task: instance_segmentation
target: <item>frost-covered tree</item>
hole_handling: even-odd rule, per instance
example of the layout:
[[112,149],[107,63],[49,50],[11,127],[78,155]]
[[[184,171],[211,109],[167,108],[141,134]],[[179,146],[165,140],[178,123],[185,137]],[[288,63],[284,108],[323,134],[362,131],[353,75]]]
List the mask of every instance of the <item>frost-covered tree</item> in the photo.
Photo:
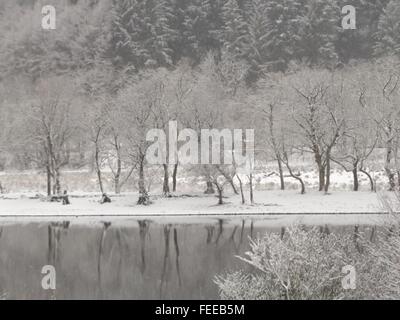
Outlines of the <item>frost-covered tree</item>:
[[63,76],[46,79],[40,81],[30,90],[23,101],[18,104],[22,115],[19,119],[18,144],[23,151],[35,165],[38,169],[45,169],[47,177],[47,194],[61,194],[61,170],[70,163],[70,144],[74,136],[79,135],[79,112],[80,106],[73,94],[74,89],[73,85],[66,85],[69,79]]
[[319,181],[319,190],[327,192],[330,185],[331,159],[332,153],[337,143],[343,136],[345,128],[345,115],[344,111],[347,105],[346,100],[345,84],[339,74],[335,74],[324,70],[316,71],[310,70],[306,70],[289,77],[288,86],[294,88],[295,94],[291,95],[287,103],[292,108],[291,115],[299,134],[303,141],[300,144],[299,148],[306,152],[310,152],[313,156],[318,169]]
[[398,107],[400,99],[400,76],[398,69],[399,61],[395,58],[377,61],[374,65],[368,64],[364,65],[360,71],[361,83],[363,87],[363,96],[361,101],[370,114],[371,119],[375,122],[379,130],[380,142],[384,147],[385,151],[384,156],[384,169],[388,178],[389,184],[389,190],[394,190],[400,183],[400,167],[399,150],[400,128],[400,111]]
[[146,155],[149,147],[153,142],[147,140],[147,134],[150,129],[162,128],[160,121],[166,120],[160,118],[160,111],[164,109],[162,104],[164,91],[163,90],[163,85],[159,70],[154,70],[141,74],[118,93],[117,103],[123,108],[120,113],[121,119],[119,119],[120,125],[123,128],[124,138],[123,142],[126,146],[131,164],[136,167],[138,174],[138,187],[139,195],[138,204],[145,205],[151,203],[146,185],[146,169],[148,164]]

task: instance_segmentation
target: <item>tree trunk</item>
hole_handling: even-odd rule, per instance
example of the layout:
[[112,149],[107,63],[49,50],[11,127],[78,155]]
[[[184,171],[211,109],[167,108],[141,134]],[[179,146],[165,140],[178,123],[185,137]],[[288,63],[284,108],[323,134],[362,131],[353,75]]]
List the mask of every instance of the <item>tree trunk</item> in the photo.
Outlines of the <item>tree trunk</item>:
[[289,160],[287,158],[284,162],[289,172],[290,176],[300,182],[301,186],[301,193],[302,195],[305,194],[305,185],[302,179],[298,176],[294,174],[289,164]]
[[389,180],[389,191],[394,191],[395,189],[395,177],[390,167],[391,163],[392,151],[392,147],[391,142],[388,142],[386,147],[387,151],[386,152],[385,167],[385,171]]
[[220,186],[219,185],[216,181],[215,183],[214,183],[217,189],[218,193],[218,205],[222,205],[223,203],[223,188]]
[[397,175],[398,187],[400,190],[400,170],[396,170]]
[[253,204],[254,204],[253,186],[253,180],[252,173],[250,173],[249,178],[250,195],[250,203]]
[[233,180],[233,178],[229,178],[228,180],[230,185],[231,185],[233,191],[235,195],[238,195],[239,194]]
[[206,194],[214,194],[215,192],[214,187],[213,189],[213,185],[211,181],[207,181],[207,186],[205,191],[203,192]]
[[386,173],[388,177],[389,183],[389,191],[394,191],[395,189],[395,177],[393,173],[389,168],[385,168]]
[[359,187],[358,172],[358,163],[356,162],[353,167],[353,172],[352,170],[353,176],[353,182],[354,180],[353,187],[353,191],[359,191]]
[[120,180],[122,169],[122,163],[120,158],[118,158],[117,161],[117,169],[114,178],[114,182],[115,192],[116,194],[120,194],[121,188],[120,184]]
[[52,171],[53,167],[52,156],[53,156],[52,143],[50,135],[47,135],[46,140],[45,147],[47,159],[46,167],[47,175],[47,192],[48,196],[51,196],[52,194],[52,176],[53,172]]
[[285,190],[285,185],[283,172],[282,163],[280,156],[278,154],[277,159],[278,167],[280,179],[280,188],[281,190]]
[[376,191],[374,182],[371,176],[367,171],[362,168],[360,168],[360,172],[364,173],[368,178],[370,182],[370,187],[372,192]]
[[219,166],[217,166],[218,171],[220,172],[229,183],[231,186],[234,193],[234,194],[238,195],[239,194],[235,185],[233,179],[235,175],[232,176],[227,173]]
[[101,171],[102,170],[96,169],[98,180],[100,190],[103,195],[104,191],[103,184],[102,180],[102,176]]
[[100,158],[100,151],[97,143],[96,142],[95,153],[95,168],[98,180],[100,190],[102,194],[104,193],[104,189],[103,186],[101,169]]
[[324,190],[325,182],[325,167],[321,165],[319,165],[319,191],[323,191]]
[[51,177],[51,171],[49,163],[47,166],[46,164],[46,168],[47,184],[47,196],[51,196],[52,194]]
[[137,204],[141,205],[145,205],[149,204],[149,199],[148,194],[145,187],[144,165],[144,157],[140,160],[139,167],[139,178],[138,182],[139,194],[139,198]]
[[301,184],[301,194],[305,194],[305,185],[303,181],[300,177],[297,177],[298,180]]
[[319,191],[323,191],[324,190],[325,182],[325,167],[323,164],[322,160],[322,156],[316,151],[314,151],[315,162],[316,162],[318,170],[319,178]]
[[328,193],[330,185],[330,176],[331,172],[330,159],[330,154],[327,155],[326,164],[326,170],[325,183],[324,192],[327,193]]
[[169,197],[170,195],[169,182],[169,178],[168,165],[164,164],[163,165],[164,172],[163,185],[163,195]]
[[177,162],[174,166],[172,177],[172,182],[173,192],[176,192],[177,180],[178,164]]
[[278,168],[280,180],[280,188],[281,190],[285,190],[285,186],[283,173],[282,166],[282,160],[278,144],[274,133],[274,124],[275,119],[274,115],[275,105],[273,104],[269,104],[268,125],[269,123],[269,133],[271,141],[275,155],[278,165]]
[[61,194],[60,174],[59,170],[60,170],[59,168],[55,168],[54,171],[54,180],[53,193],[59,195]]
[[56,188],[57,194],[61,194],[61,190],[60,175],[59,169],[57,169],[56,174]]
[[241,203],[244,204],[245,204],[245,199],[243,190],[243,186],[242,181],[238,175],[236,175],[237,179],[238,179],[239,183],[241,198]]
[[119,176],[115,176],[114,180],[114,184],[115,194],[120,194],[121,192],[120,178]]
[[120,194],[121,190],[121,183],[120,183],[122,171],[121,149],[120,143],[119,142],[118,135],[114,133],[114,147],[116,152],[117,158],[117,168],[114,177],[114,186],[115,192],[116,194]]

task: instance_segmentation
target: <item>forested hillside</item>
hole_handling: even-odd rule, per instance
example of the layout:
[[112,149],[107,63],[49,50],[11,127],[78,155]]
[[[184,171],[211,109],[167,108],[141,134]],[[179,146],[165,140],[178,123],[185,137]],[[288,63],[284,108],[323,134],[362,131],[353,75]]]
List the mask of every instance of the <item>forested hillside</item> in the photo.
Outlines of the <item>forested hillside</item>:
[[[398,1],[380,0],[327,1],[321,0],[125,0],[118,1],[106,0],[65,0],[56,2],[57,18],[57,32],[43,32],[39,22],[41,18],[40,10],[45,3],[38,0],[20,0],[16,6],[14,0],[5,0],[0,3],[1,23],[1,56],[2,78],[11,74],[26,74],[34,79],[44,74],[58,74],[92,70],[100,64],[109,64],[116,68],[129,68],[137,72],[141,69],[163,67],[174,68],[182,59],[187,58],[192,66],[198,64],[210,50],[220,58],[225,54],[232,56],[237,61],[242,61],[250,66],[249,80],[254,80],[272,71],[285,71],[294,63],[335,68],[354,60],[368,59],[399,51],[399,28],[400,5]],[[357,13],[357,27],[354,31],[341,29],[342,7],[348,4],[354,5]]]

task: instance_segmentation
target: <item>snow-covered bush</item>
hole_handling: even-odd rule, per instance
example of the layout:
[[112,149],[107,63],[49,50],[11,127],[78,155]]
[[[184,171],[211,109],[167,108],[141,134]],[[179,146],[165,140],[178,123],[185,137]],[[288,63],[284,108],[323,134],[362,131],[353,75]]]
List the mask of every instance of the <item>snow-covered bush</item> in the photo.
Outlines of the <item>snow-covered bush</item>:
[[360,280],[361,290],[363,293],[363,297],[375,299],[400,299],[400,233],[398,225],[386,228],[381,232],[380,232],[375,243],[372,244],[367,248],[366,259],[368,259],[364,265],[369,266],[368,271],[360,273],[362,278]]
[[221,298],[226,299],[336,299],[345,298],[346,294],[342,286],[342,280],[345,275],[342,272],[342,268],[347,265],[354,265],[358,259],[359,254],[351,235],[339,235],[332,233],[320,232],[317,227],[307,230],[298,226],[292,226],[283,236],[273,233],[267,234],[262,238],[251,241],[251,251],[246,253],[247,258],[238,257],[255,268],[251,273],[240,271],[217,277],[215,281],[219,287]]
[[396,192],[394,197],[390,197],[382,198],[383,207],[390,215],[381,231],[377,234],[377,240],[367,246],[367,257],[370,261],[365,264],[370,266],[369,275],[369,281],[364,282],[370,286],[364,289],[368,290],[372,298],[381,299],[400,299],[400,214],[400,192]]
[[[313,228],[308,231],[298,226],[291,227],[283,236],[273,233],[267,234],[262,238],[250,242],[251,250],[246,253],[246,258],[238,257],[252,267],[216,277],[215,281],[220,290],[221,299],[362,299],[400,299],[400,220],[399,216],[394,216],[386,226],[377,231],[372,232],[368,237],[359,232],[351,233],[325,233],[323,229]],[[351,289],[344,287],[342,282],[348,274],[342,272],[342,268],[349,265],[353,267],[355,272],[355,288]]]

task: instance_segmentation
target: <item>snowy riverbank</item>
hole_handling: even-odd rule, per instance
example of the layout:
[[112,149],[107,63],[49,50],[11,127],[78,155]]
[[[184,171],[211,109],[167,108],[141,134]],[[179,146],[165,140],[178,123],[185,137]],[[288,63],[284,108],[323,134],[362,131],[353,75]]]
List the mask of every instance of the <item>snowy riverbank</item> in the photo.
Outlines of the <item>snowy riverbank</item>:
[[242,215],[257,214],[350,214],[382,213],[383,209],[379,197],[391,196],[387,194],[377,194],[369,192],[355,192],[343,191],[325,195],[319,192],[310,192],[301,196],[297,191],[287,190],[289,191],[255,191],[255,205],[246,204],[242,205],[239,195],[229,195],[224,199],[225,204],[217,206],[217,199],[214,195],[208,196],[200,193],[178,194],[170,198],[164,198],[160,196],[153,196],[151,206],[136,206],[137,194],[133,193],[111,198],[113,203],[100,205],[98,201],[101,197],[97,194],[71,194],[71,205],[64,206],[60,203],[44,202],[37,199],[31,199],[28,195],[10,194],[0,199],[0,216],[99,216],[172,215],[227,215],[238,214]]

